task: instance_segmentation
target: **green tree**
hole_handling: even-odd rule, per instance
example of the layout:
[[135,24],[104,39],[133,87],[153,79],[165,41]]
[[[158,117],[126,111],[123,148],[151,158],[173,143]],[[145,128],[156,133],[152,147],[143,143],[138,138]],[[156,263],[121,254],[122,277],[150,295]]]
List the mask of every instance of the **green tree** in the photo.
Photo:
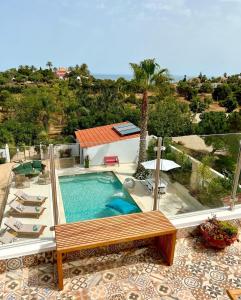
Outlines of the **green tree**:
[[140,178],[142,171],[143,173],[143,168],[141,164],[146,158],[146,139],[147,135],[148,117],[148,92],[152,90],[156,85],[157,81],[166,76],[167,69],[160,69],[160,66],[156,63],[155,59],[147,59],[138,63],[140,64],[132,63],[130,64],[133,70],[134,74],[134,79],[137,83],[142,93],[141,114],[141,123],[140,125],[141,129],[140,136],[139,153],[138,164],[137,169],[135,174],[136,178]]
[[225,107],[227,113],[229,113],[236,109],[238,105],[237,100],[231,95],[230,95],[224,100],[220,101],[220,104],[224,107]]
[[12,134],[9,130],[7,130],[4,124],[0,124],[0,147],[2,147],[6,144],[13,144],[14,142],[14,138]]
[[169,137],[188,134],[192,133],[192,120],[190,111],[187,104],[179,103],[175,98],[171,97],[167,97],[166,99],[159,101],[155,107],[151,109],[149,124],[149,133],[152,134],[163,137]]
[[212,95],[214,100],[217,101],[225,100],[226,99],[231,95],[232,91],[229,85],[227,84],[220,84],[222,85],[218,85],[214,90]]
[[51,61],[48,61],[46,64],[46,65],[49,69],[50,70],[51,70],[53,65]]
[[202,93],[211,93],[213,92],[213,88],[211,82],[209,81],[205,81],[207,82],[202,83],[201,87],[199,88],[199,92]]
[[193,98],[190,103],[190,110],[194,113],[201,113],[207,109],[208,107],[208,106],[205,102],[201,101],[200,97],[197,96]]
[[198,124],[198,130],[200,134],[218,134],[228,132],[229,129],[227,117],[225,113],[223,112],[206,112],[200,115],[201,122]]
[[238,112],[232,112],[228,117],[228,121],[231,133],[232,132],[241,132],[241,110]]
[[178,85],[177,86],[177,91],[179,95],[185,97],[185,99],[189,100],[189,101],[194,97],[196,96],[198,92],[197,88],[193,87],[189,81],[179,81]]

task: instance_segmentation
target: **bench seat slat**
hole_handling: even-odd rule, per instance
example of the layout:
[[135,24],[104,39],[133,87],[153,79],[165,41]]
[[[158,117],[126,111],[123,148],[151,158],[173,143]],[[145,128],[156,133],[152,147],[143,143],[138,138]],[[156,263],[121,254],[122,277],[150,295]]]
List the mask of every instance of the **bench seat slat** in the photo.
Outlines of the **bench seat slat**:
[[83,249],[107,245],[122,242],[141,239],[176,232],[175,228],[165,216],[161,212],[153,211],[154,212],[141,213],[111,217],[107,218],[74,223],[59,225],[55,226],[56,242],[57,251],[65,252],[66,251],[74,251],[77,249]]

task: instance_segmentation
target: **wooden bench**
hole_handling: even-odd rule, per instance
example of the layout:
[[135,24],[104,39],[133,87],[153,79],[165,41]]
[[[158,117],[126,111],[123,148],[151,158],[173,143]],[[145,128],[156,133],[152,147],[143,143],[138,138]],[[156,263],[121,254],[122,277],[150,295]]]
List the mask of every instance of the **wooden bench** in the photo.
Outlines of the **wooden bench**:
[[119,161],[118,156],[105,156],[104,159],[104,164],[107,165],[111,165],[118,164],[119,166]]
[[153,212],[138,213],[134,214],[117,216],[81,222],[58,225],[55,226],[56,249],[57,255],[58,283],[59,290],[63,289],[62,254],[79,250],[100,247],[115,244],[156,237],[156,240],[158,249],[169,266],[173,263],[176,238],[176,229],[162,213],[158,211],[151,211]]
[[230,299],[234,300],[238,300],[241,299],[241,289],[234,289],[232,290],[227,290],[227,293],[230,298]]

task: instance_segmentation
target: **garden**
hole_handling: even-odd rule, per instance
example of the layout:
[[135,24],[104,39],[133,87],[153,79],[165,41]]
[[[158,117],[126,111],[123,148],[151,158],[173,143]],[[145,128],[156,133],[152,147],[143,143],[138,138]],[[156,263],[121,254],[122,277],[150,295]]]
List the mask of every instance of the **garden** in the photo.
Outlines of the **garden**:
[[[179,183],[185,187],[193,197],[197,199],[205,208],[215,208],[230,205],[225,200],[231,195],[232,185],[239,148],[239,141],[240,135],[236,134],[237,135],[219,136],[213,136],[199,137],[204,140],[206,146],[211,148],[210,152],[201,150],[199,151],[188,148],[183,144],[174,142],[171,138],[165,138],[164,143],[165,149],[162,154],[162,158],[175,161],[181,167],[176,169],[171,170],[167,173],[171,181]],[[155,159],[155,153],[154,148],[156,144],[156,140],[154,139],[150,141],[147,152],[148,159]]]

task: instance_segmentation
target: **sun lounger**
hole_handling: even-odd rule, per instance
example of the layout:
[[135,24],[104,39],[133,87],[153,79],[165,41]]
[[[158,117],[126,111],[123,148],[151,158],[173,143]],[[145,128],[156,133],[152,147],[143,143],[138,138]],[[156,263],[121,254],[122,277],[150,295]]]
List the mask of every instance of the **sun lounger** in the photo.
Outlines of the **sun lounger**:
[[6,219],[4,223],[7,227],[11,229],[17,233],[17,235],[21,236],[38,237],[42,234],[46,226],[44,225],[29,224],[25,224],[16,219],[12,217]]
[[47,198],[48,197],[42,196],[33,196],[26,193],[20,190],[14,193],[16,194],[14,194],[18,199],[19,197],[20,202],[25,205],[29,205],[36,206],[43,204]]
[[13,202],[9,204],[11,209],[10,209],[9,213],[11,216],[22,217],[34,217],[39,218],[45,209],[46,208],[35,206],[27,206],[23,205],[19,202],[16,200],[13,201]]
[[5,231],[1,237],[0,235],[0,242],[3,244],[8,244],[13,242],[17,239],[16,238],[14,235],[7,231]]
[[[149,178],[147,178],[144,183],[145,183],[146,187],[147,187],[148,191],[153,192],[155,188],[155,183],[153,179]],[[158,188],[158,192],[161,193],[166,193],[166,188],[168,184],[165,180],[161,179],[159,182]]]

